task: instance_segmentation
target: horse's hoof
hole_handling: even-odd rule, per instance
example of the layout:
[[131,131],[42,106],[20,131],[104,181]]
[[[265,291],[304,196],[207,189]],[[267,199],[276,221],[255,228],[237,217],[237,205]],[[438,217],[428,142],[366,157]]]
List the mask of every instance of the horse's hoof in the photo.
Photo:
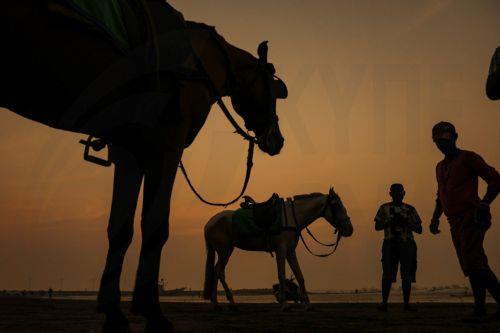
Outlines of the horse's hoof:
[[174,332],[174,327],[171,321],[166,318],[166,317],[162,315],[158,317],[150,319],[147,320],[146,327],[144,333],[167,333]]
[[102,328],[102,333],[126,333],[130,332],[129,322],[119,307],[118,307],[106,313],[106,318]]
[[128,321],[116,321],[107,319],[104,323],[102,329],[102,333],[130,333],[130,329]]

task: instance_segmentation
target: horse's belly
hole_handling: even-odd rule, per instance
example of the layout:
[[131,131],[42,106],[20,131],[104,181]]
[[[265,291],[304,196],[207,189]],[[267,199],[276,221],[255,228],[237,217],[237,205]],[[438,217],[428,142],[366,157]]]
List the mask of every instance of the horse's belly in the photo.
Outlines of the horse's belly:
[[254,251],[259,252],[266,251],[270,251],[269,247],[270,245],[266,237],[258,236],[254,236],[256,237],[243,237],[239,238],[236,242],[236,247],[243,250],[248,251]]

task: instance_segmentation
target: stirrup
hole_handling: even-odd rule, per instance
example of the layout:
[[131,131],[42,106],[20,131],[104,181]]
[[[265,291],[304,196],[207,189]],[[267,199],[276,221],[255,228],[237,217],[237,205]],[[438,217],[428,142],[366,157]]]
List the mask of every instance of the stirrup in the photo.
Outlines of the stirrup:
[[84,160],[104,167],[111,167],[112,163],[109,158],[109,150],[108,153],[108,159],[106,160],[96,156],[90,155],[90,147],[93,150],[98,152],[105,148],[108,144],[107,142],[101,139],[96,139],[95,140],[93,136],[89,136],[87,140],[80,140],[79,143],[85,145],[84,154]]

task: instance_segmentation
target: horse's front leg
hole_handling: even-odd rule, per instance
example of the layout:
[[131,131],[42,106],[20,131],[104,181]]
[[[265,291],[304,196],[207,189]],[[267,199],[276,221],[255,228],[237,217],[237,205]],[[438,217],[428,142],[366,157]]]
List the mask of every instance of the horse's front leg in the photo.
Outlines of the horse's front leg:
[[299,285],[300,297],[306,306],[307,310],[311,308],[310,302],[305,285],[305,280],[302,273],[295,251],[293,251],[287,256],[287,260],[292,270]]
[[286,266],[285,268],[286,260],[286,250],[283,248],[279,248],[276,252],[276,258],[278,275],[279,285],[279,302],[281,306],[281,311],[289,311],[290,309],[287,301],[286,294]]
[[106,314],[107,319],[104,328],[104,332],[120,332],[119,327],[126,326],[126,321],[119,307],[120,297],[120,279],[124,258],[133,236],[133,228],[134,218],[138,196],[140,191],[143,175],[136,158],[131,152],[124,148],[118,146],[114,146],[110,148],[110,156],[115,166],[114,173],[113,196],[111,210],[107,232],[108,233],[109,247],[104,271],[101,280],[98,298],[98,310]]
[[158,286],[160,262],[162,249],[169,236],[169,215],[171,194],[182,151],[157,151],[146,156],[143,162],[145,171],[144,192],[144,199],[141,224],[142,238],[142,244],[132,305],[132,312],[145,316],[148,321],[147,331],[166,331],[171,329],[171,324],[163,315],[160,308]]

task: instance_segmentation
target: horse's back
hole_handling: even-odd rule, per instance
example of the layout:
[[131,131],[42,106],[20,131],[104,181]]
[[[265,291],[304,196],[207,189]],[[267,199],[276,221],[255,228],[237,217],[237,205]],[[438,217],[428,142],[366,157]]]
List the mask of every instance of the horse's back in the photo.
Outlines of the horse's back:
[[205,240],[208,244],[217,248],[222,248],[231,247],[233,243],[233,233],[231,224],[234,211],[227,210],[219,213],[215,215],[209,220],[205,226],[204,230],[204,234]]
[[234,213],[234,211],[230,210],[224,210],[211,217],[204,227],[205,234],[209,233],[213,230],[221,227],[224,225],[226,225],[232,221],[232,217]]

